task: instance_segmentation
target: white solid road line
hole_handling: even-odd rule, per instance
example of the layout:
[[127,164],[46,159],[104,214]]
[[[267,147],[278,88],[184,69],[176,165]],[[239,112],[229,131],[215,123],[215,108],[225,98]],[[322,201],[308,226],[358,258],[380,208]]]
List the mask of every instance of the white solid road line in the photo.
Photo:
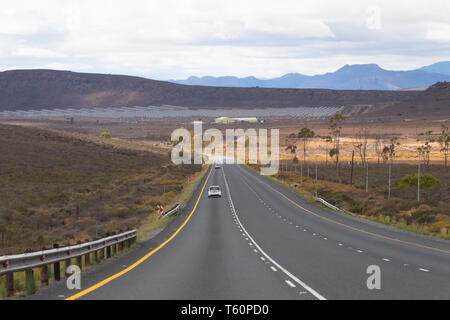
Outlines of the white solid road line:
[[[256,242],[252,237],[246,230],[242,224],[235,209],[234,204],[232,200],[230,191],[226,177],[225,170],[222,170],[223,175],[226,189],[230,204],[231,208],[237,219],[241,227],[248,237],[253,243],[258,250],[275,266],[284,273],[290,278],[301,286],[315,297],[320,300],[325,300],[327,299],[310,287],[302,281],[297,277],[284,268],[268,255]],[[292,282],[288,281],[295,287]]]

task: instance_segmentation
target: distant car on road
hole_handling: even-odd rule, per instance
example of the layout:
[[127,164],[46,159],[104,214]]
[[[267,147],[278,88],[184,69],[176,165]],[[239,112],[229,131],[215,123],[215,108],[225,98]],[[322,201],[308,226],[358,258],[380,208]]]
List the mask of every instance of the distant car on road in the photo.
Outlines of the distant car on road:
[[215,164],[215,169],[221,169],[221,165],[219,164]]
[[222,195],[220,186],[210,186],[208,190],[208,198],[215,197],[221,197]]

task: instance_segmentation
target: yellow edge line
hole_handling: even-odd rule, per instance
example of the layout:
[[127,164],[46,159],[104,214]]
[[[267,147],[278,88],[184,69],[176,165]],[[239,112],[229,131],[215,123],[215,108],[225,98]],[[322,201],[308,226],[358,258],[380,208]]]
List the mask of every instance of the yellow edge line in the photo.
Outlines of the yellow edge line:
[[65,299],[66,300],[74,300],[79,298],[101,287],[115,279],[130,271],[135,268],[146,260],[151,256],[162,248],[174,238],[175,238],[177,234],[181,231],[190,219],[195,211],[197,207],[203,193],[206,185],[213,170],[210,167],[210,171],[204,184],[199,195],[194,207],[187,218],[183,223],[167,240],[162,243],[157,247],[127,268],[115,274],[92,286],[80,292]]
[[[435,251],[449,254],[450,251],[419,244],[418,243],[410,242],[389,237],[367,231],[354,227],[338,222],[332,219],[327,218],[321,215],[307,209],[303,207],[296,202],[292,200],[282,193],[270,186],[270,185],[259,179],[254,177],[247,172],[247,174],[258,180],[260,182],[267,186],[274,191],[299,208],[319,218],[346,228],[366,234],[376,237],[405,244],[414,246],[431,250]],[[240,166],[239,167],[241,171],[245,172]]]

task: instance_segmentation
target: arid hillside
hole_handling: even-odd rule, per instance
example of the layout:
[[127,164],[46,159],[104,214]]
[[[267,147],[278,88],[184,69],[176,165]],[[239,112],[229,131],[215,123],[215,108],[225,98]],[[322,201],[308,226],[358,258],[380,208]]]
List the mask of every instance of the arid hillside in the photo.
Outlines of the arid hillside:
[[416,96],[405,101],[396,103],[390,107],[391,111],[404,116],[425,116],[430,115],[437,116],[450,117],[450,82],[439,82]]
[[347,114],[355,116],[359,115],[380,117],[389,116],[394,116],[402,118],[450,118],[450,82],[439,82],[432,86],[426,90],[418,92],[418,94],[406,100],[402,101],[384,104],[376,108],[372,107],[363,107],[359,108],[353,107],[346,108]]
[[27,249],[37,250],[43,247],[51,247],[54,242],[64,245],[94,238],[97,232],[99,236],[140,226],[141,222],[155,212],[157,204],[169,205],[183,189],[187,179],[200,170],[200,166],[193,165],[177,166],[172,165],[166,152],[160,154],[133,148],[131,143],[119,141],[113,138],[100,138],[72,134],[43,129],[0,125],[0,193],[1,197],[0,216],[0,255],[21,252]]
[[227,107],[251,108],[256,107],[292,107],[303,106],[307,107],[328,106],[373,105],[402,101],[414,98],[419,93],[407,91],[368,91],[346,90],[306,89],[282,89],[260,88],[256,87],[248,88],[212,87],[182,85],[136,77],[116,75],[77,73],[66,71],[40,70],[17,70],[0,72],[0,111],[9,110],[16,110],[66,108],[126,106],[171,105],[190,107],[208,107],[212,108]]

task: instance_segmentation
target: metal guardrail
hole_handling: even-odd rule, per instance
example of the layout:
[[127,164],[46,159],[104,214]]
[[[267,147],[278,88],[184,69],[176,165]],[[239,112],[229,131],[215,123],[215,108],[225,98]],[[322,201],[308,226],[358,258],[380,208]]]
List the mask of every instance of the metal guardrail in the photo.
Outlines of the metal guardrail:
[[171,215],[176,212],[178,212],[181,206],[179,203],[178,205],[176,205],[173,209],[169,210],[166,214],[163,215],[163,219],[165,217],[167,217]]
[[329,203],[323,199],[319,198],[316,197],[315,199],[316,201],[321,203],[329,208],[330,208],[336,211],[342,211],[341,209]]
[[76,245],[28,253],[14,255],[0,256],[0,275],[16,272],[39,267],[82,256],[111,246],[120,243],[130,240],[135,240],[137,236],[137,231],[135,230],[130,231],[97,240]]

